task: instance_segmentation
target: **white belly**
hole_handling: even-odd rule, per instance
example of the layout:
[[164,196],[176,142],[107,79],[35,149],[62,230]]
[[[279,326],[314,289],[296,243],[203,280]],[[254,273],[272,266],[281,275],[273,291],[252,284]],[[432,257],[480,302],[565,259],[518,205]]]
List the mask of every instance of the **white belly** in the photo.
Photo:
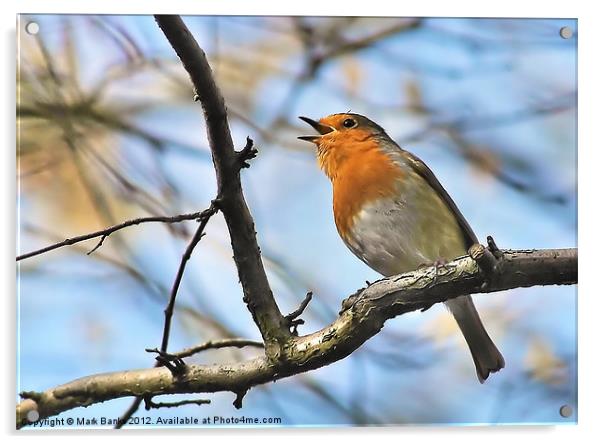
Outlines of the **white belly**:
[[[437,260],[451,260],[466,253],[466,249],[461,231],[455,217],[444,202],[432,188],[424,182],[417,186],[408,187],[406,184],[395,199],[382,199],[366,204],[356,216],[348,236],[343,239],[352,252],[373,269],[386,276],[413,270],[422,265],[430,264]],[[413,177],[416,185],[423,178]]]

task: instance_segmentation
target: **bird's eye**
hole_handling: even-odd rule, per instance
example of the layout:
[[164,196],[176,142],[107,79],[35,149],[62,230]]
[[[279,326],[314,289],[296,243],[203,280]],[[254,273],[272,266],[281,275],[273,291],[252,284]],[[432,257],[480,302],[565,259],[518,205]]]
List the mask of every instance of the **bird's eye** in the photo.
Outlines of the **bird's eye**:
[[357,123],[354,119],[348,118],[349,119],[345,119],[343,123],[343,126],[347,128],[352,128],[357,125]]

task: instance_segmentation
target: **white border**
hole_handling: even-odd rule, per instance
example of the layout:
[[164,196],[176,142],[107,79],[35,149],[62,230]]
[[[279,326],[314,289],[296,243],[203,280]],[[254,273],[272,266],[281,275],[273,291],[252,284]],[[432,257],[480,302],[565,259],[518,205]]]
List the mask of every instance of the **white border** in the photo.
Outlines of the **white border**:
[[20,0],[16,11],[35,13],[97,13],[130,14],[171,13],[183,14],[281,15],[349,15],[372,16],[392,15],[413,16],[417,15],[428,16],[493,17],[575,17],[582,8],[578,7],[578,1],[569,2],[547,1],[545,4],[515,0],[508,0],[501,2],[489,2],[461,1],[448,2],[425,0],[418,2],[395,2],[384,0],[372,0],[368,2],[307,0],[292,2],[280,2],[264,0],[230,0],[226,1],[210,0],[175,0],[167,1],[153,0],[145,1],[141,4],[119,0],[75,2],[71,0]]

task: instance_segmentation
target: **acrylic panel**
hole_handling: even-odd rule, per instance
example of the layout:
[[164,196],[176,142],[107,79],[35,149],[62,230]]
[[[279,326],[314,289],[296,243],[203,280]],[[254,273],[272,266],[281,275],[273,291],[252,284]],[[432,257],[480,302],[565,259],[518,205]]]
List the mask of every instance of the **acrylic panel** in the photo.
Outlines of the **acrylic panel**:
[[[259,427],[396,425],[573,424],[577,422],[577,19],[477,19],[465,18],[190,16],[22,15],[18,17],[17,128],[18,233],[17,270],[17,428]],[[492,344],[465,296],[469,291]],[[463,325],[470,349],[455,319]]]

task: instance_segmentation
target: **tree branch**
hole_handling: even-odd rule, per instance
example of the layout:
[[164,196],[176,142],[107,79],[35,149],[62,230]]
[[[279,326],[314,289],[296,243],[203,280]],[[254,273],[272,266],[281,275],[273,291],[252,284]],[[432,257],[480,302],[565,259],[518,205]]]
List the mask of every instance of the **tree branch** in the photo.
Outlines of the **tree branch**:
[[310,335],[291,338],[278,362],[264,356],[232,365],[188,365],[184,374],[176,378],[168,369],[158,368],[108,373],[85,377],[39,393],[23,393],[24,400],[17,407],[17,427],[27,425],[27,413],[35,409],[42,419],[73,408],[126,396],[150,397],[163,394],[216,392],[229,391],[238,395],[245,392],[251,387],[328,365],[347,356],[380,331],[387,319],[465,294],[491,292],[538,285],[569,285],[577,282],[577,249],[558,249],[554,250],[499,250],[496,269],[491,273],[484,272],[470,256],[463,256],[443,266],[424,268],[411,272],[383,279],[374,283],[345,300],[342,313],[332,324]]
[[161,345],[160,352],[166,352],[168,345],[171,325],[171,321],[176,300],[177,293],[183,276],[186,265],[191,256],[194,249],[203,236],[205,228],[209,220],[217,211],[216,205],[212,202],[209,208],[205,210],[201,213],[199,226],[183,255],[174,281],[168,303],[164,312],[165,318],[164,328]]
[[[160,356],[166,353],[170,335],[171,325],[177,294],[187,263],[191,256],[196,246],[201,239],[205,228],[210,218],[218,211],[214,200],[209,207],[200,213],[198,219],[199,225],[196,231],[183,254],[170,294],[167,306],[164,311],[165,321],[160,350],[157,350]],[[126,411],[119,419],[115,428],[120,428],[129,421],[131,417],[138,409],[143,399],[142,397],[137,397]],[[157,357],[155,367],[159,367],[161,364],[171,368],[168,364]],[[103,237],[95,249],[102,243]],[[147,401],[146,403],[147,407],[151,401]]]
[[206,350],[213,349],[218,349],[230,347],[242,348],[248,346],[258,348],[263,348],[264,346],[263,342],[240,338],[226,338],[228,339],[212,340],[190,348],[185,349],[172,355],[181,358],[185,358]]
[[240,153],[235,151],[229,127],[224,100],[214,80],[211,69],[204,53],[180,17],[157,15],[155,19],[177,54],[190,77],[195,89],[195,96],[201,103],[207,127],[207,133],[217,178],[219,208],[223,213],[230,235],[233,253],[244,295],[244,299],[261,333],[266,345],[266,353],[271,358],[277,359],[282,346],[291,336],[286,326],[286,322],[275,301],[263,266],[253,221],[243,195],[240,179],[240,170],[251,153],[250,147],[243,149]]
[[[263,349],[264,345],[263,342],[240,338],[226,338],[228,339],[212,340],[201,344],[172,354],[173,357],[182,359],[209,349],[219,349],[229,347],[243,348],[244,347],[249,346]],[[127,423],[132,416],[139,408],[143,400],[145,401],[145,408],[148,404],[145,398],[140,396],[135,398],[132,404],[120,417],[115,426],[118,429]],[[147,351],[161,352],[157,349],[151,350],[147,348]],[[155,367],[159,367],[161,364],[158,360]],[[190,401],[185,404],[198,403],[195,401]],[[160,406],[165,406],[163,402]]]
[[87,253],[89,254],[99,248],[107,237],[113,233],[124,228],[149,222],[177,223],[179,222],[198,219],[202,217],[203,212],[190,213],[173,216],[155,216],[143,217],[130,220],[90,233],[71,238],[68,238],[61,242],[56,243],[34,251],[17,256],[16,261],[19,261],[51,251],[62,247],[71,245],[94,238],[101,237],[97,245]]
[[144,398],[145,406],[145,410],[164,408],[171,408],[178,407],[186,405],[201,405],[210,404],[212,401],[204,399],[194,400],[185,400],[174,402],[156,402],[152,401],[152,398]]

